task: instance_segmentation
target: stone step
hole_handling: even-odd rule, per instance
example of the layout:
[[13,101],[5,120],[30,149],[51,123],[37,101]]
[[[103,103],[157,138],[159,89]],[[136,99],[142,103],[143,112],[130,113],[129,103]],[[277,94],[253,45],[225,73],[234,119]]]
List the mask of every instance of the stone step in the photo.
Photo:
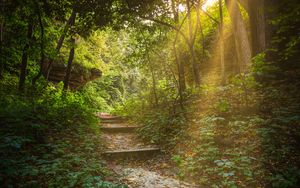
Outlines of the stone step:
[[117,150],[107,151],[103,153],[103,155],[105,158],[112,159],[133,159],[131,158],[140,159],[144,159],[153,157],[153,156],[158,154],[161,152],[160,148],[143,148],[141,149],[123,150]]
[[125,119],[123,117],[115,116],[99,116],[100,119],[105,120],[120,120]]
[[100,118],[102,124],[117,124],[118,122],[118,124],[126,122],[126,119],[117,117],[113,117],[115,118],[103,118],[105,119]]
[[127,126],[121,125],[119,126],[101,126],[101,130],[104,132],[113,133],[128,133],[133,132],[138,128],[140,127],[136,126]]
[[97,113],[96,115],[103,121],[107,120],[107,121],[118,120],[122,120],[125,118],[123,117],[111,115],[107,113]]
[[117,123],[119,122],[115,123],[107,123],[104,122],[100,123],[100,126],[107,127],[137,127],[137,125],[131,124],[126,123],[128,122],[123,122]]

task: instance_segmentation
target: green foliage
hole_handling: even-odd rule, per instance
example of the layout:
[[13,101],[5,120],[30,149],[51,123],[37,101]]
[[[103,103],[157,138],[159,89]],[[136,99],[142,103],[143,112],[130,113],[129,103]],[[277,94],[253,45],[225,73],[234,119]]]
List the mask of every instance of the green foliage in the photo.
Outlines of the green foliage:
[[186,119],[181,115],[173,115],[173,116],[163,111],[152,111],[145,114],[141,116],[136,120],[142,127],[138,129],[138,133],[141,138],[155,144],[158,144],[162,146],[169,147],[174,147],[178,140],[183,138],[184,136],[184,131],[186,127]]
[[61,84],[56,87],[50,84],[45,86],[39,83],[38,90],[22,96],[15,93],[15,91],[8,92],[10,87],[16,88],[16,82],[9,79],[3,79],[1,82],[0,122],[1,120],[0,135],[1,144],[0,147],[1,156],[0,169],[1,173],[0,184],[9,187],[41,187],[39,186],[54,187],[125,187],[104,180],[105,176],[109,175],[109,171],[105,167],[100,155],[102,149],[99,145],[99,132],[97,128],[98,120],[95,116],[95,108],[90,107],[90,103],[85,98],[87,94],[82,92],[74,92],[63,91]]
[[91,33],[88,38],[79,37],[76,46],[77,46],[75,55],[74,62],[83,66],[87,68],[97,68],[103,71],[108,71],[110,67],[116,66],[120,62],[123,57],[123,55],[121,51],[121,47],[118,42],[118,34],[121,34],[121,31],[118,33],[111,29],[107,28],[102,30],[97,30]]
[[246,90],[251,90],[255,89],[256,86],[258,86],[258,84],[255,79],[251,74],[241,74],[237,75],[231,79],[232,86],[236,88],[234,89],[238,89],[238,92],[242,93],[248,91]]
[[[299,25],[300,21],[299,16],[300,7],[298,2],[295,0],[288,0],[284,2],[280,2],[280,4],[277,11],[278,11],[277,16],[270,22],[277,27],[276,34],[273,39],[273,43],[275,47],[275,51],[277,55],[279,62],[283,62],[289,64],[289,65],[293,64],[297,66],[293,61],[298,61],[299,57],[298,53],[299,53],[300,38],[296,31],[299,31]],[[283,65],[282,69],[283,67],[287,65]]]
[[298,101],[297,87],[293,84],[277,85],[265,85],[263,87],[250,75],[239,75],[233,78],[229,85],[218,88],[213,97],[216,102],[215,107],[210,113],[204,115],[196,122],[198,126],[193,125],[199,133],[192,141],[180,141],[180,144],[189,149],[181,149],[175,152],[172,159],[179,168],[178,173],[179,177],[193,179],[201,185],[205,187],[267,187],[272,185],[272,187],[296,187],[299,183],[299,163],[297,162],[299,155],[297,148],[300,127],[298,114],[300,107]]
[[187,165],[183,157],[179,155],[173,155],[171,158],[172,161],[179,167],[179,171],[177,172],[177,176],[182,179],[184,178],[185,174],[185,169],[188,168],[190,169],[190,166],[185,166]]
[[252,72],[257,76],[265,76],[269,77],[273,75],[277,70],[278,72],[278,67],[275,66],[271,63],[266,62],[265,57],[266,54],[264,53],[260,53],[262,54],[259,54],[252,59]]
[[116,115],[117,114],[121,116],[128,117],[138,117],[142,112],[143,114],[143,105],[144,107],[143,101],[142,99],[135,97],[131,96],[133,97],[131,97],[124,101],[124,103],[120,103],[117,105],[115,107],[113,111]]
[[246,139],[252,137],[255,133],[255,126],[262,121],[257,117],[249,117],[246,119],[242,120],[236,117],[229,121],[223,117],[213,116],[206,116],[198,121],[199,127],[199,134],[197,142],[197,145],[187,146],[193,149],[187,154],[181,154],[181,156],[173,156],[173,160],[179,165],[180,171],[182,176],[188,176],[194,178],[201,186],[224,187],[254,187],[259,185],[258,180],[264,176],[264,171],[261,171],[262,164],[257,162],[255,153],[251,152],[259,148],[258,140],[256,141]]
[[295,167],[290,167],[292,168],[287,169],[281,173],[280,174],[276,174],[271,177],[270,180],[272,182],[272,186],[276,188],[286,188],[293,187],[296,185],[298,185],[300,176],[300,170]]
[[257,100],[258,96],[256,91],[261,87],[261,83],[257,82],[253,75],[254,74],[248,73],[250,74],[239,74],[231,78],[229,83],[227,86],[218,88],[220,93],[221,91],[221,98],[217,104],[217,109],[222,112],[223,111],[227,111],[231,109],[237,109],[242,110],[243,108],[248,111],[248,108],[256,108],[257,106],[258,105],[254,102]]
[[104,112],[108,112],[113,111],[116,106],[123,102],[124,98],[124,87],[122,84],[122,77],[114,74],[116,72],[112,72],[107,75],[106,75],[101,78],[89,83],[83,88],[82,89],[82,93],[83,97],[92,105],[89,107],[93,108],[98,111]]
[[220,99],[216,105],[216,109],[220,112],[222,113],[227,112],[230,110],[230,106],[229,102],[225,99]]

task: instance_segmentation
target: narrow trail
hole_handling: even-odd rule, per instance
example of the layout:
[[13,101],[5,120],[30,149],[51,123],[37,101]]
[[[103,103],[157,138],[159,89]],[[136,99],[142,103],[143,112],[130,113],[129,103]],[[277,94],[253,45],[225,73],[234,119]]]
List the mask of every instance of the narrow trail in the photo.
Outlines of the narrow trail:
[[110,114],[101,113],[100,117],[101,121],[102,136],[106,146],[106,150],[103,154],[106,159],[109,168],[115,172],[120,177],[120,181],[127,184],[131,188],[196,188],[196,186],[181,181],[176,178],[176,172],[166,161],[163,154],[161,152],[159,147],[148,143],[145,143],[137,137],[135,131],[138,126],[128,124],[124,118],[108,115]]

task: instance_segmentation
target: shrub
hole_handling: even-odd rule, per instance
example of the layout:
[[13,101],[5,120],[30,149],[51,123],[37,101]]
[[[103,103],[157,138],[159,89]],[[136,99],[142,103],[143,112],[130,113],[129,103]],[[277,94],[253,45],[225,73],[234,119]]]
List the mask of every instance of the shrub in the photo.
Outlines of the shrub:
[[22,95],[17,93],[9,88],[16,88],[16,82],[5,80],[1,80],[0,101],[0,120],[1,124],[0,129],[0,151],[2,154],[0,158],[0,184],[6,187],[114,187],[125,187],[105,181],[104,178],[109,173],[100,157],[101,149],[99,138],[99,132],[97,128],[98,120],[95,116],[95,110],[87,100],[85,94],[81,92],[77,92],[63,91],[61,83],[56,87],[50,84],[45,85],[40,84],[35,88]]

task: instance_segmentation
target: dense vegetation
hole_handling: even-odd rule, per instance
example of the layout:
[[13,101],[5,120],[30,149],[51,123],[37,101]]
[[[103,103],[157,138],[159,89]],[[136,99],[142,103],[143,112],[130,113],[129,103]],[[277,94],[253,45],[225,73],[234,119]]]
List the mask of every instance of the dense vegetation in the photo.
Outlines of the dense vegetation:
[[280,1],[268,0],[230,0],[142,1],[109,0],[105,1],[83,1],[67,0],[51,1],[20,0],[1,2],[0,90],[0,184],[6,187],[127,187],[120,182],[107,178],[112,175],[101,156],[103,149],[97,113],[106,112],[128,117],[132,121],[142,126],[137,131],[142,139],[161,146],[174,166],[180,179],[194,182],[202,187],[298,187],[300,183],[300,98],[299,93],[300,81],[300,3],[295,0]]

